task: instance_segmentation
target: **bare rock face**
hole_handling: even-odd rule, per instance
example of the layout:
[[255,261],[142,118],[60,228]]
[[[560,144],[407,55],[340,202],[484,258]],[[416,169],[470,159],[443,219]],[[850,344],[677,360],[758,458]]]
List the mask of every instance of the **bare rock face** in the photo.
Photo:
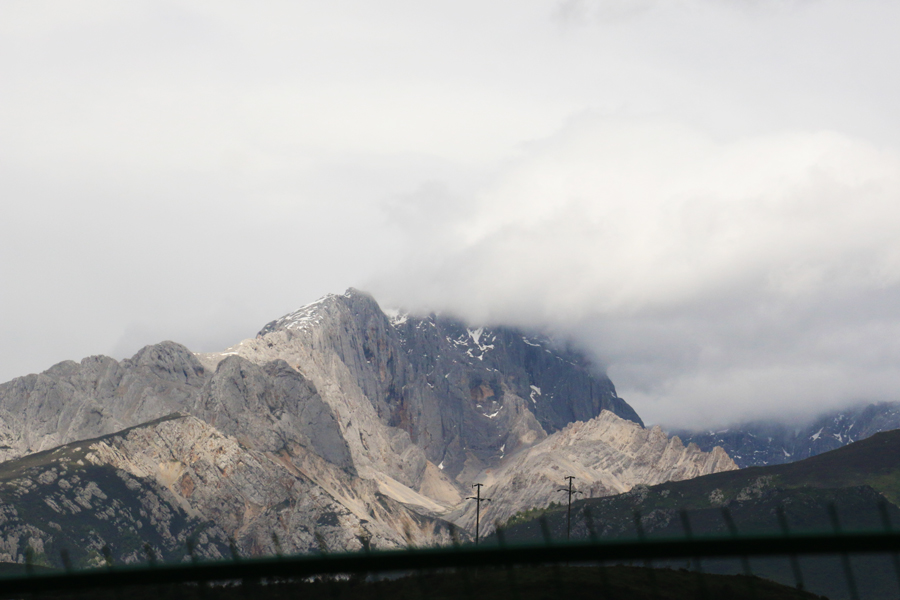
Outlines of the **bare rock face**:
[[353,469],[349,451],[330,408],[323,402],[312,384],[282,361],[259,366],[234,355],[222,361],[215,373],[203,367],[191,351],[172,341],[142,348],[133,358],[120,362],[108,357],[91,357],[77,363],[71,361],[58,364],[42,374],[22,377],[0,386],[0,437],[2,458],[13,458],[77,440],[105,435],[180,411],[197,415],[260,450],[277,450],[290,441],[298,443],[341,468]]
[[640,424],[635,411],[617,396],[609,379],[593,373],[583,355],[557,346],[547,339],[510,328],[471,328],[454,319],[432,315],[420,318],[398,314],[389,318],[369,295],[351,289],[344,296],[329,296],[267,325],[255,339],[245,340],[224,354],[202,357],[209,368],[228,354],[237,354],[260,364],[279,358],[311,380],[335,413],[357,470],[365,478],[381,472],[415,490],[421,486],[427,461],[464,486],[473,472],[556,431],[573,421],[590,419],[606,408]]
[[[495,522],[504,523],[516,513],[533,508],[542,508],[553,502],[565,502],[568,494],[558,491],[566,486],[565,476],[575,476],[575,489],[583,493],[577,497],[594,497],[609,496],[629,491],[636,486],[683,480],[717,472],[738,469],[736,465],[720,447],[704,453],[694,444],[685,447],[677,437],[668,438],[660,428],[646,429],[604,410],[601,415],[586,422],[576,422],[505,461],[497,469],[484,469],[477,478],[483,484],[482,496],[493,500],[482,507],[483,531],[491,530]],[[463,527],[474,528],[475,514],[474,501],[461,505],[448,516]]]
[[164,342],[143,349],[132,358],[119,362],[109,357],[97,356],[86,358],[79,363],[68,361],[57,364],[43,373],[17,378],[0,386],[0,442],[0,459],[7,460],[74,441],[104,435],[184,409],[193,400],[208,377],[206,370],[188,349],[173,342]]
[[266,452],[277,452],[292,444],[298,444],[337,466],[352,471],[353,465],[347,443],[344,439],[331,408],[321,399],[313,385],[284,361],[279,360],[260,366],[237,356],[230,356],[219,364],[214,375],[204,386],[195,403],[188,407],[190,412],[226,433],[236,436],[247,447]]
[[[373,392],[379,379],[387,377],[388,371],[384,365],[395,362],[400,350],[382,343],[377,360],[385,364],[370,367],[374,353],[364,345],[366,332],[375,327],[366,320],[378,320],[372,315],[363,316],[363,329],[359,327],[349,305],[333,296],[329,296],[266,327],[256,339],[246,340],[229,350],[226,354],[235,353],[260,365],[280,358],[311,381],[337,418],[342,434],[348,445],[356,471],[365,479],[375,479],[377,474],[384,474],[408,487],[416,488],[426,465],[426,456],[422,449],[414,444],[407,431],[390,425],[378,414],[379,396]],[[213,364],[221,357],[213,355],[204,357],[208,364]],[[382,313],[381,325],[390,327]],[[373,399],[365,393],[373,393]]]
[[[314,477],[316,468],[327,470],[350,490],[343,503],[282,455],[252,450],[195,417],[179,417],[132,429],[91,443],[87,460],[94,464],[111,466],[142,480],[151,480],[167,488],[186,512],[215,523],[237,542],[246,555],[274,554],[276,550],[272,534],[276,535],[284,551],[293,553],[320,550],[360,550],[365,542],[375,548],[390,548],[405,544],[404,529],[396,529],[394,521],[404,522],[414,540],[420,543],[428,542],[447,525],[411,513],[400,505],[380,503],[376,486],[355,484],[349,475],[336,473],[332,465],[318,459],[301,466]],[[345,505],[350,498],[360,505],[355,512]]]

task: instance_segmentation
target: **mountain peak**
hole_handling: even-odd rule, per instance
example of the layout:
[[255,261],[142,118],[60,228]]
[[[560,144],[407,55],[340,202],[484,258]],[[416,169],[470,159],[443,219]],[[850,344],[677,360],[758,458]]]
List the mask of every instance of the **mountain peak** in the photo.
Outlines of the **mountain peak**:
[[302,306],[296,310],[266,324],[258,333],[256,337],[260,338],[273,331],[286,329],[291,330],[304,329],[317,324],[321,321],[321,310],[326,308],[341,297],[334,294],[328,294],[315,301]]
[[378,314],[382,312],[377,302],[372,295],[364,291],[351,287],[342,294],[328,294],[285,315],[265,325],[258,333],[256,337],[260,338],[275,331],[282,330],[296,331],[309,329],[322,324],[325,315],[339,311],[341,306],[346,306],[354,313],[364,312]]

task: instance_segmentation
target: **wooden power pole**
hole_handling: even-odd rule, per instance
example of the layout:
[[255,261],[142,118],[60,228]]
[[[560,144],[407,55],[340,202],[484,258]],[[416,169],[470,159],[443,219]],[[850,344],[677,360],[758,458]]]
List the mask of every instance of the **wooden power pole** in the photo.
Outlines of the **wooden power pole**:
[[565,478],[568,483],[568,487],[557,490],[559,492],[568,492],[567,525],[567,542],[569,541],[571,529],[571,507],[573,494],[582,494],[584,493],[573,489],[573,484],[574,476],[566,476]]
[[475,542],[478,546],[480,534],[480,507],[482,502],[490,502],[491,499],[481,497],[480,494],[482,483],[475,483],[472,487],[476,489],[476,496],[465,498],[467,499],[476,501],[476,531]]

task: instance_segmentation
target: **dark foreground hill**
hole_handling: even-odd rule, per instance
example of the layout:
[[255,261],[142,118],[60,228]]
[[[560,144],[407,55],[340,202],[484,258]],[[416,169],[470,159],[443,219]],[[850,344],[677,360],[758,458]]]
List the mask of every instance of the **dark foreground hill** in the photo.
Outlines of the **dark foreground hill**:
[[[896,506],[900,493],[900,431],[891,431],[797,463],[718,473],[686,481],[666,483],[652,487],[640,486],[627,493],[612,497],[579,501],[572,504],[572,539],[586,539],[593,532],[600,537],[613,538],[638,538],[638,523],[647,537],[676,537],[732,534],[725,514],[731,518],[740,534],[764,534],[783,535],[786,528],[789,533],[832,532],[837,526],[844,531],[882,531],[886,525],[884,517],[895,526],[900,526],[900,510]],[[891,557],[852,557],[851,563],[862,598],[897,597],[900,593]],[[839,557],[812,558],[800,557],[800,578],[807,589],[834,598],[850,597],[847,578]],[[546,530],[535,520],[512,519],[506,530],[507,542],[539,541],[547,534],[558,541],[566,538],[566,511],[561,507],[544,512]],[[779,557],[765,560],[750,560],[754,573],[787,584],[796,584],[796,579],[788,558]],[[740,562],[704,562],[704,568],[714,572],[740,572]]]
[[572,600],[694,600],[698,598],[737,600],[815,600],[815,595],[761,579],[742,576],[706,575],[702,577],[685,570],[653,569],[620,566],[603,568],[585,567],[547,567],[509,570],[491,569],[434,572],[369,582],[359,577],[300,582],[231,584],[199,587],[195,585],[165,586],[91,591],[78,594],[61,594],[40,596],[65,600],[129,598],[133,600],[167,598],[183,600],[245,600],[249,598],[268,600],[293,599],[320,600],[452,600],[474,598],[489,598],[493,600],[543,600],[563,596]]

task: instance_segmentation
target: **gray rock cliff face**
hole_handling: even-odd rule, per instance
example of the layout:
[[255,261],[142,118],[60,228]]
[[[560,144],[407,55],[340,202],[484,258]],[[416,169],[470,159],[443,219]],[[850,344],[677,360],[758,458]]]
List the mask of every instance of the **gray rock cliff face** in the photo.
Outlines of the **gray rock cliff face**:
[[[607,377],[594,373],[586,359],[575,351],[559,347],[543,337],[510,328],[471,328],[450,317],[396,315],[389,319],[371,296],[352,289],[345,294],[329,296],[266,325],[257,336],[228,350],[258,363],[280,357],[313,381],[336,413],[358,468],[383,472],[411,487],[420,485],[426,461],[439,465],[453,479],[473,472],[467,465],[484,464],[530,444],[574,421],[591,419],[605,409],[640,424],[637,413],[615,394],[614,387]],[[207,365],[215,364],[216,355],[206,356]],[[406,462],[389,458],[406,453]]]
[[[287,452],[275,453],[252,450],[194,416],[167,419],[90,442],[86,459],[95,465],[108,465],[143,481],[152,481],[169,489],[176,504],[190,514],[214,523],[235,540],[245,555],[274,554],[276,549],[272,535],[276,534],[284,551],[293,553],[315,551],[323,541],[329,550],[360,550],[364,540],[376,548],[391,548],[405,544],[403,528],[397,529],[394,521],[401,521],[419,543],[440,539],[441,522],[414,514],[396,503],[385,503],[374,486],[355,483],[352,477],[323,462],[302,464],[303,470],[296,467]],[[347,487],[342,496],[334,494],[316,481],[330,475]]]
[[196,401],[188,407],[188,411],[224,432],[237,437],[245,446],[264,452],[277,452],[294,442],[339,467],[352,470],[353,466],[348,446],[341,433],[332,410],[319,396],[314,386],[284,361],[278,360],[259,366],[238,356],[230,356],[219,364],[212,378],[205,383]]
[[193,400],[210,375],[187,348],[172,342],[164,342],[143,349],[130,359],[119,362],[109,357],[97,356],[86,358],[79,363],[68,361],[55,365],[43,373],[17,378],[0,386],[0,421],[4,425],[0,435],[0,459],[6,460],[78,440],[92,438],[155,419],[178,410],[184,410]]
[[352,469],[349,452],[330,408],[323,402],[312,384],[281,360],[260,366],[234,355],[221,362],[215,372],[205,369],[191,351],[171,341],[142,348],[133,358],[119,362],[107,357],[89,357],[78,363],[70,361],[58,364],[41,374],[22,377],[0,386],[0,419],[5,427],[1,457],[12,458],[73,441],[105,435],[180,411],[197,415],[230,434],[242,437],[249,446],[265,451],[281,449],[287,442],[295,442],[342,468]]

